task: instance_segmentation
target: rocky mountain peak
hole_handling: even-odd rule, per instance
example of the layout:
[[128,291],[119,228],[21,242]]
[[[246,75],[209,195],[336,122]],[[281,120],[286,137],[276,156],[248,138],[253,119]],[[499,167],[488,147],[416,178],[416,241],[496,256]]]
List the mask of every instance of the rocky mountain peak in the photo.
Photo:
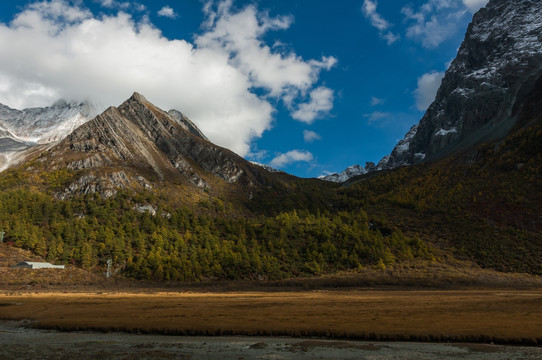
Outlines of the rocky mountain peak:
[[60,100],[48,107],[29,108],[21,110],[13,109],[7,106],[0,104],[0,127],[9,131],[9,133],[1,134],[4,137],[10,138],[15,141],[40,144],[45,144],[61,140],[78,127],[98,114],[100,111],[96,105],[86,101],[70,101]]
[[355,164],[357,171],[350,171],[355,167],[350,167],[338,174],[333,174],[319,177],[327,181],[343,182],[362,173],[394,168],[439,158],[476,145],[505,137],[517,123],[521,109],[528,108],[533,113],[532,94],[541,91],[542,83],[542,1],[532,0],[490,0],[486,7],[480,9],[474,16],[466,32],[465,38],[456,57],[447,70],[434,100],[418,124],[412,126],[403,139],[399,141],[390,154],[381,159],[379,164],[367,163],[364,169]]
[[180,119],[169,114],[155,106],[138,93],[134,94],[118,107],[111,107],[74,131],[60,143],[52,148],[42,161],[47,162],[54,168],[66,168],[85,172],[77,182],[69,186],[60,196],[65,197],[73,194],[99,191],[104,196],[112,196],[117,188],[148,188],[153,186],[149,178],[157,178],[161,181],[170,181],[176,179],[190,183],[202,189],[209,189],[218,179],[230,183],[242,182],[251,187],[253,176],[251,166],[243,159],[230,151],[209,142],[191,121],[181,114]]
[[517,118],[513,112],[531,91],[542,75],[542,2],[530,0],[490,0],[486,7],[475,14],[456,57],[446,72],[434,101],[428,109],[418,125],[414,126],[396,146],[390,155],[382,159],[378,165],[377,169],[388,169],[445,156],[461,149],[504,137],[516,123]]
[[169,115],[181,125],[184,129],[188,131],[194,135],[206,140],[209,141],[209,140],[203,133],[191,120],[178,110],[173,109],[168,111],[168,115]]
[[147,99],[141,94],[137,92],[134,92],[130,98],[128,100],[134,101],[139,103],[144,104],[148,103]]
[[344,182],[353,177],[368,173],[366,169],[359,165],[354,165],[349,167],[340,173],[335,173],[324,175],[318,177],[319,179],[334,182],[340,183]]

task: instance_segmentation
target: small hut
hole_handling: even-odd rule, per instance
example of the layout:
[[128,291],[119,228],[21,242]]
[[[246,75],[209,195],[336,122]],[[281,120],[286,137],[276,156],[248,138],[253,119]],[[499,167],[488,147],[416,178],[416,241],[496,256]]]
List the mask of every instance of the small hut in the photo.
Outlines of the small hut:
[[66,265],[54,265],[48,262],[39,262],[25,261],[17,264],[12,267],[16,268],[37,269],[64,269]]

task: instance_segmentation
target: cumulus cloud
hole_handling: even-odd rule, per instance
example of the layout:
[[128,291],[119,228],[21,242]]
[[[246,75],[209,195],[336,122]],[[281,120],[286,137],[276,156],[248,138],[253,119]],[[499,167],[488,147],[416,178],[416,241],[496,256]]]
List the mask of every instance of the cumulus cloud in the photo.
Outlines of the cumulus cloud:
[[176,19],[177,15],[173,9],[169,6],[165,5],[167,6],[162,7],[157,13],[159,17],[160,16],[174,19],[175,17]]
[[379,30],[380,36],[386,40],[388,45],[390,45],[397,41],[400,37],[392,32],[388,30],[392,25],[392,24],[382,17],[377,11],[377,1],[365,0],[362,6],[362,10],[365,16],[370,22],[372,26]]
[[286,153],[277,155],[270,163],[271,166],[279,168],[296,162],[311,162],[314,158],[313,154],[307,151],[301,150],[291,150]]
[[463,4],[473,13],[477,11],[481,8],[485,6],[488,2],[488,0],[462,0]]
[[292,94],[309,90],[318,78],[319,72],[323,69],[329,70],[336,62],[334,57],[324,57],[320,60],[305,61],[294,53],[273,52],[272,48],[262,42],[261,37],[270,30],[285,30],[291,25],[293,18],[289,16],[281,16],[274,18],[269,18],[267,14],[259,14],[255,7],[251,5],[236,13],[232,13],[230,7],[232,1],[226,1],[219,4],[216,10],[208,10],[210,22],[208,22],[209,31],[195,39],[198,46],[226,53],[231,57],[231,63],[244,74],[248,77],[253,84],[269,91],[269,95],[292,101]]
[[318,117],[328,112],[332,109],[333,105],[333,91],[326,87],[319,87],[310,92],[310,102],[301,104],[298,109],[291,115],[294,119],[310,124]]
[[421,111],[425,111],[434,100],[438,89],[440,86],[445,73],[433,71],[434,72],[427,73],[418,78],[417,83],[417,88],[414,93],[416,101],[416,105],[417,109]]
[[429,48],[434,48],[453,36],[459,29],[459,20],[468,13],[458,0],[430,0],[415,10],[409,5],[402,8],[402,12],[405,17],[405,21],[408,23],[406,35],[409,38],[421,42],[424,47]]
[[303,133],[304,138],[305,142],[310,143],[321,139],[321,136],[315,132],[310,130],[304,130]]
[[[18,108],[49,105],[60,98],[71,99],[89,99],[105,106],[121,104],[134,90],[143,94],[152,102],[164,109],[176,108],[190,117],[213,142],[231,149],[241,155],[249,154],[251,141],[270,127],[275,104],[281,99],[294,114],[299,110],[306,122],[310,122],[311,115],[318,115],[332,108],[330,90],[317,86],[319,73],[332,67],[337,59],[330,57],[305,60],[293,52],[287,53],[275,51],[266,44],[263,38],[269,32],[288,28],[293,20],[287,16],[271,17],[251,5],[236,11],[232,10],[231,0],[205,4],[206,22],[202,31],[192,42],[181,39],[168,40],[145,16],[139,22],[123,11],[110,15],[95,15],[78,2],[52,0],[32,3],[24,8],[9,24],[0,23],[0,102]],[[103,5],[112,7],[122,3],[112,0],[101,0]],[[298,107],[309,92],[312,100]]]

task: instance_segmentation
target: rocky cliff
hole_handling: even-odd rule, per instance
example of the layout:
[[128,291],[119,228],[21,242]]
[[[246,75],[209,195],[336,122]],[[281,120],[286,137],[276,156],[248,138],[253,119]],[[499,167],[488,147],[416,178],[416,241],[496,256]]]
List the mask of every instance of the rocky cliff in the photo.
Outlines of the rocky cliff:
[[504,137],[516,123],[518,118],[513,109],[520,107],[530,93],[534,91],[537,81],[542,78],[542,2],[537,0],[490,0],[486,7],[481,9],[475,14],[456,57],[446,72],[434,101],[418,124],[412,127],[403,140],[399,142],[390,155],[382,159],[378,165],[377,169],[388,169],[445,156],[459,150]]

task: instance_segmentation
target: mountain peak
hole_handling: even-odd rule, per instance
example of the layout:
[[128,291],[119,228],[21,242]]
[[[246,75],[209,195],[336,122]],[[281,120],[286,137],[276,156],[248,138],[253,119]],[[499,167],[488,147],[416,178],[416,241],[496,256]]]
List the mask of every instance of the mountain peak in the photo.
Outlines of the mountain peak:
[[254,182],[253,168],[248,162],[237,155],[208,141],[198,128],[179,112],[169,114],[150,103],[140,94],[136,92],[118,107],[111,107],[70,134],[67,138],[51,149],[50,154],[44,161],[52,168],[65,168],[82,171],[81,177],[58,196],[62,198],[81,193],[98,192],[104,197],[113,196],[118,188],[147,188],[153,181],[179,183],[190,183],[201,189],[212,189],[222,187],[221,180],[231,184],[240,183],[243,192],[247,192]]
[[365,174],[367,173],[367,170],[357,164],[356,165],[350,166],[346,169],[340,173],[335,173],[324,175],[319,176],[318,179],[329,181],[333,182],[342,183],[348,180],[353,177]]
[[72,132],[72,131],[97,115],[100,111],[96,105],[86,101],[71,101],[59,100],[52,105],[48,107],[29,108],[21,110],[12,109],[4,105],[0,105],[0,124],[13,135],[6,136],[20,142],[45,144],[62,140]]
[[148,100],[141,94],[135,91],[129,99],[143,104],[148,103]]
[[507,135],[516,125],[517,119],[514,110],[522,107],[527,95],[531,92],[542,77],[542,43],[540,35],[542,31],[542,1],[522,0],[512,1],[496,0],[491,2],[475,14],[456,57],[446,72],[434,101],[418,124],[411,129],[393,150],[391,154],[382,159],[378,165],[379,170],[418,163],[425,160],[437,159],[458,151],[466,150],[481,143],[500,139]]

